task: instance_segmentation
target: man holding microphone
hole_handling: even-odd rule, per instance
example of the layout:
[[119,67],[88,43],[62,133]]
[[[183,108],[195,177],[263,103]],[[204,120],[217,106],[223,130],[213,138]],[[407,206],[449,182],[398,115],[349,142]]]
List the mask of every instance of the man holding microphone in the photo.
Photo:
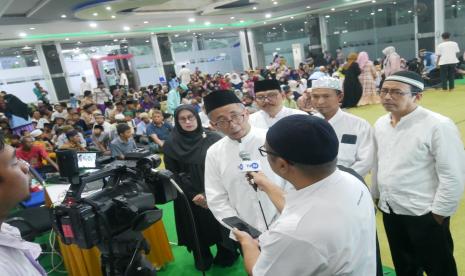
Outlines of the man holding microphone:
[[266,143],[260,149],[260,153],[266,157],[273,171],[291,183],[296,189],[285,194],[261,173],[251,173],[257,186],[269,195],[281,214],[268,231],[260,235],[258,242],[245,232],[235,229],[234,233],[242,248],[246,270],[251,275],[376,275],[375,215],[373,202],[368,188],[359,180],[351,174],[337,170],[337,157],[339,144],[337,136],[330,124],[323,119],[306,115],[293,115],[280,120],[270,128],[266,136]]

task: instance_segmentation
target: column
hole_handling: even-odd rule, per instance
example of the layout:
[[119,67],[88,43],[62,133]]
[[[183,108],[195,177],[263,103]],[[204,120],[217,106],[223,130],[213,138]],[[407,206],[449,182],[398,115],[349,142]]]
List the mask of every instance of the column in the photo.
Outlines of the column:
[[[436,16],[437,14],[437,9],[436,5],[435,0],[414,0],[414,7],[416,7],[415,19],[414,24],[415,22],[416,44],[416,53],[418,57],[418,50],[423,48],[429,51],[434,52],[436,43],[435,34],[435,26],[438,19]],[[444,3],[442,3],[442,10],[441,21],[444,22]],[[441,30],[437,36],[440,38]],[[434,16],[430,16],[433,14],[434,12]]]
[[311,15],[307,17],[308,32],[310,41],[309,48],[310,53],[319,54],[328,48],[327,41],[326,37],[327,37],[326,25],[325,21],[324,16],[315,16]]
[[244,29],[240,31],[239,32],[240,44],[241,52],[241,56],[244,70],[252,69],[258,67],[257,54],[254,41],[253,32],[249,29]]
[[66,75],[64,70],[63,61],[63,56],[60,57],[61,53],[61,46],[57,43],[55,44],[51,44],[37,45],[36,50],[40,65],[44,74],[45,82],[46,82],[49,94],[49,99],[53,102],[58,101],[69,100],[69,91],[68,84],[66,80]]
[[171,43],[170,38],[168,34],[157,34],[151,36],[152,48],[154,52],[154,56],[158,65],[159,65],[162,74],[167,82],[170,80],[172,75],[175,74],[175,68],[174,55],[172,51]]
[[434,33],[435,45],[438,45],[441,41],[441,35],[444,31],[445,25],[445,1],[443,0],[434,0]]

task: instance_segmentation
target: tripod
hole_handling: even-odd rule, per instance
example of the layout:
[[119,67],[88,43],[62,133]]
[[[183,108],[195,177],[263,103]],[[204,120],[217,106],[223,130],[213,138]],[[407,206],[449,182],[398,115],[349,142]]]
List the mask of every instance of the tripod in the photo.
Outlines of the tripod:
[[129,230],[127,230],[122,233],[98,245],[101,252],[101,264],[102,274],[105,276],[151,276],[156,275],[156,270],[148,260],[141,253],[142,249],[147,255],[150,250],[149,246],[140,232]]

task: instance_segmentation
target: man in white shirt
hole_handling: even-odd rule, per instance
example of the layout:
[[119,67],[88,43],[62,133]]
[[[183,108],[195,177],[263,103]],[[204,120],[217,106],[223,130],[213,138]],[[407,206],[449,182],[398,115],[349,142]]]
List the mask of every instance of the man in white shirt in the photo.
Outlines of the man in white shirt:
[[449,228],[450,218],[456,211],[464,189],[465,176],[464,172],[465,164],[464,147],[458,130],[453,121],[446,117],[417,105],[422,96],[424,85],[420,75],[409,71],[401,71],[387,77],[380,91],[381,102],[386,110],[390,112],[377,120],[375,127],[376,154],[377,160],[373,169],[372,194],[383,214],[384,223],[393,261],[397,275],[422,275],[424,271],[428,275],[458,275],[453,253],[453,242]]
[[179,78],[181,79],[181,83],[185,85],[188,85],[190,83],[191,79],[191,72],[184,64],[183,66],[182,64],[181,69],[179,72]]
[[449,40],[450,38],[450,33],[446,32],[441,35],[443,42],[438,45],[436,49],[437,62],[436,63],[440,70],[440,76],[442,84],[442,89],[447,91],[449,83],[449,92],[453,91],[455,83],[454,82],[455,78],[456,66],[458,62],[457,55],[460,51],[457,43]]
[[29,165],[16,157],[15,149],[9,145],[5,145],[1,137],[0,146],[0,240],[0,275],[46,275],[45,271],[36,260],[39,256],[41,252],[40,245],[22,240],[18,229],[4,222],[12,209],[20,202],[28,198],[30,182],[29,173]]
[[[260,162],[262,171],[281,188],[286,189],[286,182],[273,173],[265,158],[260,155],[258,148],[264,144],[265,140],[266,130],[254,128],[248,123],[249,115],[239,99],[230,91],[216,91],[211,93],[204,98],[204,104],[211,123],[217,130],[225,134],[223,138],[210,147],[207,151],[205,169],[205,190],[208,206],[217,220],[222,223],[224,218],[236,216],[263,232],[277,218],[278,213],[274,205],[263,191],[255,191],[246,178],[246,173],[240,170],[242,158],[239,154],[246,155],[252,160]],[[261,211],[260,201],[263,208],[264,218]]]
[[66,104],[65,102],[62,106],[62,103],[56,103],[54,106],[54,111],[51,116],[51,121],[54,121],[57,116],[59,117],[66,118],[68,115],[68,113],[66,109],[65,110]]
[[[285,195],[260,173],[253,173],[254,182],[271,197],[281,214],[277,221],[265,232],[260,235],[258,242],[252,239],[249,234],[235,229],[234,233],[242,247],[245,267],[249,275],[260,276],[288,275],[292,276],[309,275],[376,275],[375,210],[368,188],[359,180],[350,174],[337,169],[338,139],[332,127],[324,120],[315,116],[301,115],[292,115],[281,120],[268,130],[265,145],[259,150],[267,159],[273,171],[294,185],[295,191],[290,191]],[[315,145],[308,148],[308,144]]]
[[254,83],[255,97],[255,101],[260,110],[250,115],[250,123],[253,127],[267,129],[281,119],[287,116],[297,114],[308,114],[301,110],[288,108],[283,105],[283,96],[281,92],[281,88],[277,80],[273,79],[274,80],[267,80],[257,81]]
[[340,88],[340,84],[339,80],[331,77],[324,77],[313,81],[311,96],[312,106],[320,113],[315,116],[321,117],[329,122],[336,132],[339,142],[338,164],[352,169],[364,178],[368,174],[372,167],[374,159],[374,144],[373,131],[371,126],[366,120],[341,110],[339,104],[342,100],[343,94]]
[[123,69],[120,73],[119,79],[119,83],[120,87],[123,87],[126,91],[127,93],[127,89],[129,85],[129,81],[127,75]]
[[81,77],[82,81],[80,85],[80,95],[84,95],[84,91],[92,91],[92,88],[90,83],[86,81],[86,77]]

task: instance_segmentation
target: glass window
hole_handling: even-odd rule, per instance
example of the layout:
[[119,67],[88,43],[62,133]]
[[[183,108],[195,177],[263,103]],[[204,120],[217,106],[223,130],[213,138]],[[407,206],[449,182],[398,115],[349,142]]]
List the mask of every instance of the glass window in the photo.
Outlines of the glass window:
[[446,31],[451,33],[451,39],[457,42],[461,51],[465,49],[465,0],[445,0],[445,31]]

